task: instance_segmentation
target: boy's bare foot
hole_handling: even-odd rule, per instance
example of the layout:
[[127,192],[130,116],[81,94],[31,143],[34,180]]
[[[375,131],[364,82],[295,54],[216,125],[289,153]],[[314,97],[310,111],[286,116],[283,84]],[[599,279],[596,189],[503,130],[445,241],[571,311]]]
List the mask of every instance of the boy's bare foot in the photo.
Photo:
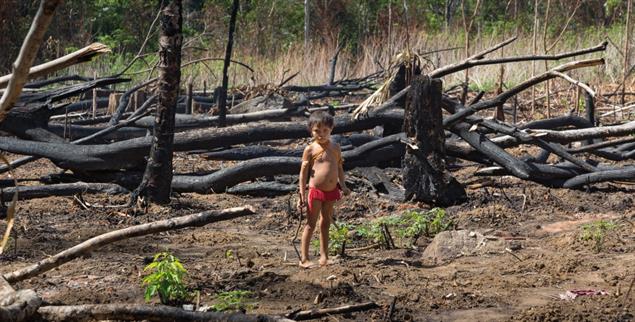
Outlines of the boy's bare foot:
[[332,259],[322,258],[320,258],[319,263],[321,267],[327,266],[330,265],[337,263],[337,261]]
[[299,265],[299,267],[307,269],[314,267],[315,267],[315,264],[312,262],[307,260],[305,261],[300,261],[298,265]]

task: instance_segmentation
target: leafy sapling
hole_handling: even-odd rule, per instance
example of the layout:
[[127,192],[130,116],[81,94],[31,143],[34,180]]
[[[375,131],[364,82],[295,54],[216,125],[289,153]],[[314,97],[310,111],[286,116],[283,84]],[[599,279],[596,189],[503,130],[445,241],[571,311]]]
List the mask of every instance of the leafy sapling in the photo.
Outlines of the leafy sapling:
[[187,289],[183,281],[183,277],[187,275],[187,272],[179,260],[171,254],[167,252],[162,252],[154,255],[153,262],[144,267],[144,271],[153,271],[143,279],[143,283],[146,287],[144,297],[148,303],[154,295],[158,294],[162,304],[168,305],[179,306],[190,301],[194,297]]

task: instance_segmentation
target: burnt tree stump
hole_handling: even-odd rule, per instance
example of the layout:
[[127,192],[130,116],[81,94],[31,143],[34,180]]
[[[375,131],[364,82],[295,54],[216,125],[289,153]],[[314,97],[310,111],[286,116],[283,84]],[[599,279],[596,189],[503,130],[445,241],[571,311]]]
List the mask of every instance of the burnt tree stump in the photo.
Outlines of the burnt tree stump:
[[427,76],[421,74],[413,80],[406,103],[404,121],[404,131],[411,142],[412,146],[407,149],[404,157],[402,171],[405,194],[405,200],[422,201],[432,205],[446,207],[464,202],[467,198],[464,188],[447,170],[445,158],[444,133],[442,122],[441,102],[442,92],[442,83],[440,79],[431,79]]

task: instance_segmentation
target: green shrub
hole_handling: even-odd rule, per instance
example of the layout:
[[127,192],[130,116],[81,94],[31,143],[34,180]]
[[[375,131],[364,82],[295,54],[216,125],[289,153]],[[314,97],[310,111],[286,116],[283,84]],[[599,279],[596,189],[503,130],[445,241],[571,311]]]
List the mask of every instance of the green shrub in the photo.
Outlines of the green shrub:
[[251,298],[252,292],[243,290],[234,290],[225,292],[217,293],[215,297],[215,304],[211,305],[212,310],[219,312],[244,310],[253,308],[255,304]]
[[183,281],[183,277],[188,274],[179,260],[168,252],[163,252],[155,255],[152,262],[145,267],[143,271],[152,271],[152,273],[143,278],[143,283],[146,287],[144,295],[145,300],[149,302],[154,295],[158,294],[162,304],[169,305],[173,305],[177,306],[189,302],[192,298],[192,294],[187,289]]
[[600,252],[602,248],[607,232],[612,230],[616,228],[616,224],[610,221],[601,220],[588,224],[582,225],[582,233],[580,237],[581,240],[586,241],[591,240],[595,242],[594,249],[595,247],[596,252]]
[[383,227],[395,232],[397,237],[401,239],[403,246],[410,247],[422,236],[432,237],[438,233],[449,229],[453,223],[446,215],[445,211],[440,208],[434,208],[426,212],[415,210],[406,211],[401,215],[394,215],[382,217],[376,219],[367,224],[357,227],[356,232],[359,237],[370,239],[373,243],[386,244],[386,239]]

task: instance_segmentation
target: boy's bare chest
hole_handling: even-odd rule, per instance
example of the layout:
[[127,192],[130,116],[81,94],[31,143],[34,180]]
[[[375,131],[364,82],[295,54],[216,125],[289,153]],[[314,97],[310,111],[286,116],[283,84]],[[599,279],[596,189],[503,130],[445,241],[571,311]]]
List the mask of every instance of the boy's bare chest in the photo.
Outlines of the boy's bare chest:
[[337,163],[338,157],[336,152],[333,148],[329,147],[317,146],[313,151],[311,158],[314,164],[318,164]]

